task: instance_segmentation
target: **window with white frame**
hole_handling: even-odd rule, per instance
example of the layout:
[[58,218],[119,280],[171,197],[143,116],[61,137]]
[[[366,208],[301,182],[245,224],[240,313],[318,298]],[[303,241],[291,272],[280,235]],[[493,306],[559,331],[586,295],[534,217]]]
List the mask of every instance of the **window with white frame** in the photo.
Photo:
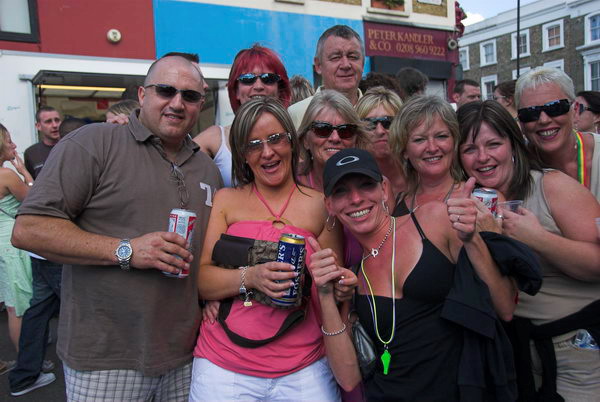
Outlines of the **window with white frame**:
[[463,48],[460,48],[459,53],[459,62],[462,66],[463,71],[465,71],[469,70],[470,66],[469,65],[469,47],[467,46]]
[[587,90],[600,91],[600,49],[596,48],[586,52],[582,53],[584,65],[584,89]]
[[586,16],[585,21],[585,40],[586,44],[592,43],[597,41],[600,42],[600,13],[598,14],[593,14]]
[[495,39],[480,43],[480,61],[481,66],[491,65],[496,63],[496,40]]
[[[523,67],[519,68],[519,76],[523,75],[525,73],[530,70],[531,70],[531,67],[527,66],[528,67]],[[517,71],[518,70],[514,69],[512,71],[512,79],[515,80],[518,78],[517,75]]]
[[517,49],[519,52],[519,57],[526,57],[530,56],[529,35],[529,29],[526,29],[519,32],[519,39],[517,43],[517,32],[512,33],[511,38],[512,59],[516,59],[517,55]]
[[600,60],[590,63],[590,83],[591,81],[590,89],[593,91],[600,91]]
[[497,75],[488,75],[490,76],[485,76],[481,78],[481,83],[482,99],[485,100],[489,100],[493,99],[493,94],[494,88],[497,84]]
[[564,59],[558,59],[560,60],[555,60],[547,62],[546,62],[542,65],[545,67],[551,67],[559,69],[563,71],[564,71]]
[[559,20],[542,25],[543,43],[543,51],[549,51],[564,47],[564,37],[563,20]]

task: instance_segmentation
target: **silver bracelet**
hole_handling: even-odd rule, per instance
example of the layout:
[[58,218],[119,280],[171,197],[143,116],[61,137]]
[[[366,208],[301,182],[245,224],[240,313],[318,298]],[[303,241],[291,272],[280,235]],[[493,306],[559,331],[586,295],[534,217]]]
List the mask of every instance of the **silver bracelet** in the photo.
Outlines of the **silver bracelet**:
[[245,279],[246,273],[249,267],[250,266],[243,266],[238,268],[242,271],[241,274],[241,281],[239,291],[239,293],[244,295],[245,296],[244,307],[250,307],[252,306],[252,302],[250,300],[251,295],[252,297],[252,292],[248,290],[247,289],[245,285]]
[[334,332],[326,332],[323,326],[321,326],[321,330],[324,335],[329,336],[335,336],[343,333],[346,329],[347,328],[345,323],[343,323],[343,327],[339,330]]
[[243,266],[238,268],[241,270],[241,278],[239,292],[241,294],[246,294],[247,292],[247,290],[245,286],[245,278],[246,272],[249,267],[247,266]]

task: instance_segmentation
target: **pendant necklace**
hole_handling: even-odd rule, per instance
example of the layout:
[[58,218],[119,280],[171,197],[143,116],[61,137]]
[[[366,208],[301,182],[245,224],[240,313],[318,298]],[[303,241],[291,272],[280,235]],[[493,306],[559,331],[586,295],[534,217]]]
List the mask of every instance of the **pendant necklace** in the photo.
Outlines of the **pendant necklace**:
[[[370,252],[365,256],[363,257],[362,261],[366,260],[367,259],[372,256],[373,258],[377,257],[381,248],[387,240],[392,230],[392,221],[390,221],[390,225],[387,232],[385,236],[377,248],[372,248]],[[395,226],[395,222],[394,220],[394,224]]]
[[391,357],[388,346],[392,341],[395,335],[396,310],[395,289],[395,267],[396,229],[395,218],[391,216],[391,222],[390,229],[393,225],[393,231],[392,242],[393,240],[391,263],[391,285],[392,293],[391,297],[392,303],[392,325],[391,334],[388,340],[384,341],[381,337],[378,328],[378,324],[376,304],[373,291],[364,268],[364,259],[361,263],[361,270],[367,284],[372,302],[372,312],[376,336],[380,342],[384,345],[384,350],[380,357],[383,367],[383,374],[388,375]]

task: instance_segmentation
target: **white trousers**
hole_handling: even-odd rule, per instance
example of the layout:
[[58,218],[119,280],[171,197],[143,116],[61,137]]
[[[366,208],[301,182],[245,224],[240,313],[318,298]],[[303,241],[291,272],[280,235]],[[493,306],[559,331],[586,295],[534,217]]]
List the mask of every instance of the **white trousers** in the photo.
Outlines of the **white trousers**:
[[241,374],[224,369],[203,358],[193,358],[192,381],[190,392],[189,401],[193,402],[208,401],[331,401],[340,401],[340,391],[325,357],[309,366],[292,374],[276,378],[263,378]]

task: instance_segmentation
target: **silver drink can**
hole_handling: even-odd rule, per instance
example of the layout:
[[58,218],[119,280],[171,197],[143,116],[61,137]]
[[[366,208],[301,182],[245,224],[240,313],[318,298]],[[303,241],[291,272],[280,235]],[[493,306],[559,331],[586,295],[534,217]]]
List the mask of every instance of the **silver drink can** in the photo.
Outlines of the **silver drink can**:
[[283,262],[288,263],[294,266],[294,270],[299,274],[293,280],[293,286],[289,288],[281,298],[271,298],[274,304],[287,307],[295,304],[298,297],[298,290],[301,285],[301,281],[303,276],[305,252],[305,240],[303,236],[292,234],[282,234],[278,244],[277,262]]
[[[185,239],[186,239],[187,248],[190,249],[192,241],[192,236],[195,223],[197,216],[195,212],[183,209],[173,209],[170,213],[169,218],[168,231],[177,233]],[[163,271],[163,274],[169,277],[182,278],[189,276],[189,269],[183,269],[179,274],[175,274]]]
[[496,190],[485,188],[477,188],[473,190],[472,195],[479,199],[490,211],[495,218],[497,216],[498,198]]

